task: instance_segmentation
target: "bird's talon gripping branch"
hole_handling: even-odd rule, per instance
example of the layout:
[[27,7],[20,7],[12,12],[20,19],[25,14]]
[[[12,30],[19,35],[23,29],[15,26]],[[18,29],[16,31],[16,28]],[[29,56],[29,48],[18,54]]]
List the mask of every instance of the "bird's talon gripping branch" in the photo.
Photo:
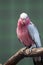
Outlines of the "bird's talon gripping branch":
[[29,51],[32,52],[32,48],[29,48]]
[[29,49],[30,52],[32,52],[32,49],[37,47],[36,46],[34,43]]
[[27,47],[23,50],[24,52],[27,48]]

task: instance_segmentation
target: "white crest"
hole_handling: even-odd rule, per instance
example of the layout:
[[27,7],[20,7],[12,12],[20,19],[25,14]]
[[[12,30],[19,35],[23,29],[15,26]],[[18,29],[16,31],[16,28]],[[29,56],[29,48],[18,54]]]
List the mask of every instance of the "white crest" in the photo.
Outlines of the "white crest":
[[21,13],[20,16],[20,18],[25,19],[29,16],[25,13]]

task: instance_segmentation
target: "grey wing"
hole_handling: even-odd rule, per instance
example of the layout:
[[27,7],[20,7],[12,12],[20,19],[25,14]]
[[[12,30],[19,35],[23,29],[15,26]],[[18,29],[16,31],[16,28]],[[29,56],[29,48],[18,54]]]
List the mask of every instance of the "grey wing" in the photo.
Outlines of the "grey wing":
[[41,43],[39,33],[37,29],[33,23],[31,21],[31,24],[27,26],[28,30],[30,34],[30,35],[35,42],[37,47],[41,47]]

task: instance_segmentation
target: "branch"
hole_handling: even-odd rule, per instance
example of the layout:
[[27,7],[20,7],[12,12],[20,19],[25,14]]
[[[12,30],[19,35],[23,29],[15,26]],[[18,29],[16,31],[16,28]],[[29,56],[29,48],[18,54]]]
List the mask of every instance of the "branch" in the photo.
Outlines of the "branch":
[[9,58],[7,62],[4,63],[4,65],[16,65],[19,61],[25,57],[29,57],[42,56],[43,54],[43,48],[36,48],[32,49],[32,52],[28,51],[30,50],[25,48],[27,47],[21,49],[10,58]]

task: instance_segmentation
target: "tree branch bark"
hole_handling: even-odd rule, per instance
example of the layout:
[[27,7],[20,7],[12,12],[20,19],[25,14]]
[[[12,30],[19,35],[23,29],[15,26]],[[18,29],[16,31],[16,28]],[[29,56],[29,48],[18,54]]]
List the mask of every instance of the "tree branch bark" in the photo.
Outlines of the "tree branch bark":
[[29,47],[28,49],[25,48],[27,47],[21,49],[16,53],[3,64],[6,65],[15,65],[22,59],[26,57],[34,57],[39,56],[43,56],[43,48],[36,48],[32,49],[32,52],[29,51]]

